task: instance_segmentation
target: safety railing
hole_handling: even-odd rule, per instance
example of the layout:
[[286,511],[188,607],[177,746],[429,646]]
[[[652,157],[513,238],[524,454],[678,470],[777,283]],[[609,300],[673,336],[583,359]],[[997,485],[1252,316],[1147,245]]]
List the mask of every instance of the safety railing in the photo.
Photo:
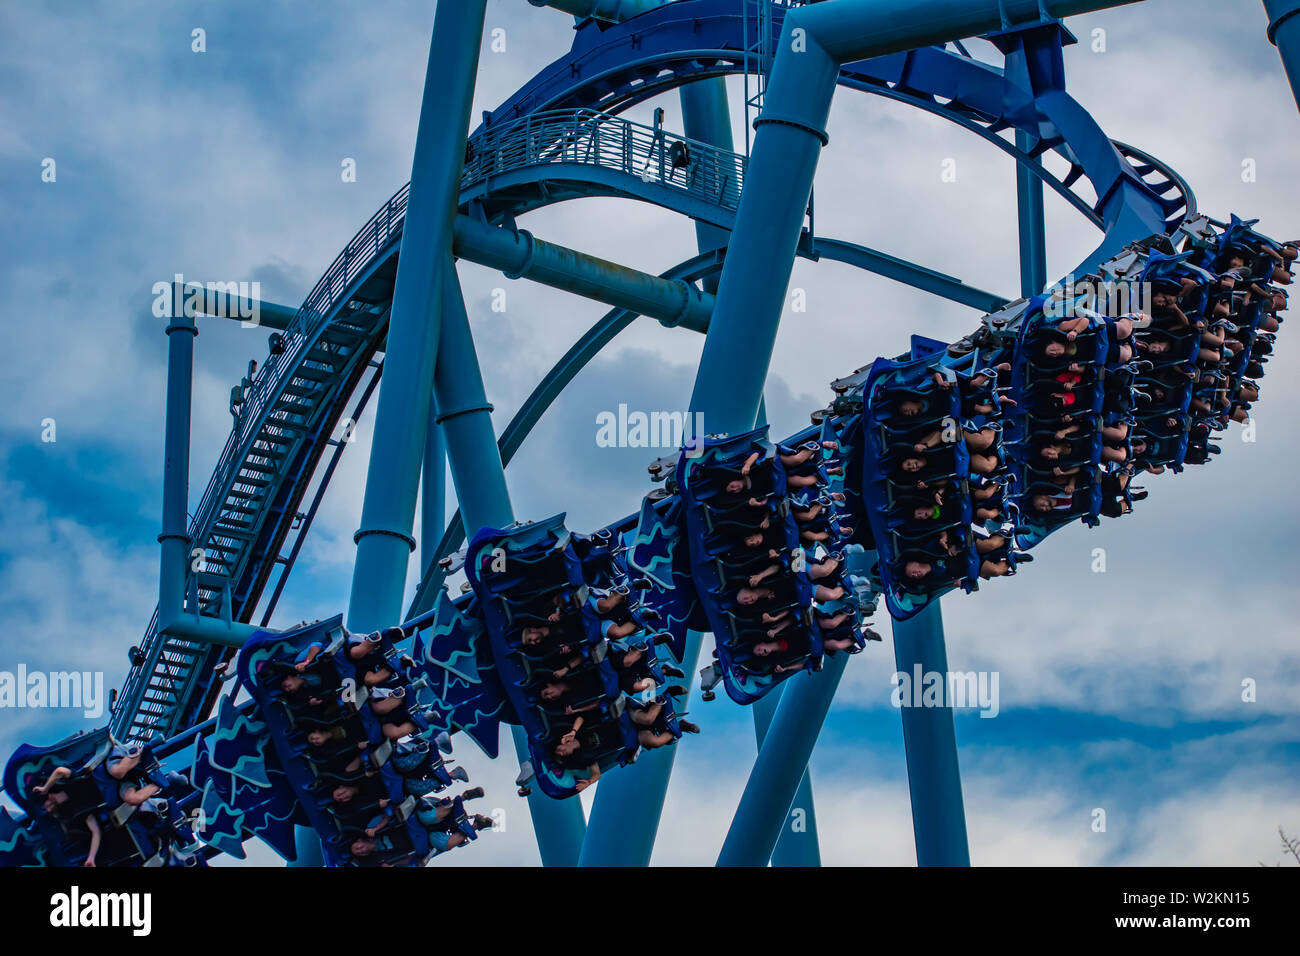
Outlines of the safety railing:
[[660,127],[646,125],[590,109],[539,112],[487,128],[469,141],[462,183],[462,191],[490,182],[492,177],[517,170],[549,165],[574,164],[611,170],[689,193],[733,211],[737,209],[745,171],[744,156],[673,134]]

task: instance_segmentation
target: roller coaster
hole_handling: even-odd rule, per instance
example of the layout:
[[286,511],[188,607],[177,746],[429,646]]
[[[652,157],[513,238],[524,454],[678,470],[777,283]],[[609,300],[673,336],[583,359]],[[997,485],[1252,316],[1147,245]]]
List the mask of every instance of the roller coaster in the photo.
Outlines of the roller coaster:
[[[1282,321],[1298,245],[1261,235],[1250,220],[1210,218],[1175,169],[1140,148],[1112,140],[1066,89],[1063,49],[1075,41],[1063,19],[1133,0],[528,0],[576,17],[573,46],[468,131],[487,0],[438,3],[411,179],[351,239],[297,309],[179,284],[170,290],[160,597],[105,726],[11,755],[2,782],[21,814],[0,810],[0,862],[13,866],[194,866],[223,853],[241,860],[256,837],[293,865],[414,866],[491,836],[492,820],[468,808],[482,793],[450,757],[459,736],[495,759],[507,724],[545,865],[647,865],[678,746],[709,746],[683,709],[697,673],[704,696],[752,708],[761,746],[718,864],[817,865],[817,827],[787,827],[791,806],[813,807],[805,767],[849,658],[873,650],[872,615],[889,613],[899,670],[947,671],[939,598],[1018,573],[1049,533],[1127,515],[1147,494],[1132,479],[1210,462],[1222,430],[1248,421]],[[1022,290],[1012,301],[885,252],[816,233],[810,196],[837,89],[894,100],[951,121],[1009,155],[1018,166]],[[503,470],[569,382],[641,316],[706,336],[680,452],[649,464],[650,486],[639,510],[590,533],[570,531],[562,515],[516,520]],[[761,399],[794,259],[838,261],[975,309],[974,331],[954,343],[913,336],[908,352],[845,370],[805,429],[778,442],[769,435]],[[460,258],[611,306],[543,378],[498,438],[454,263]],[[287,629],[272,628],[273,616],[349,440],[337,436],[378,398],[350,604],[345,612]],[[694,221],[698,247],[658,277],[542,240],[517,225],[522,214],[586,196],[646,202]],[[269,331],[268,353],[230,393],[234,425],[197,506],[189,508],[190,409],[196,323],[251,314]],[[902,710],[919,863],[969,864],[951,707]],[[1101,243],[1065,280],[1048,285],[1043,204],[1049,187],[1101,232]],[[1300,80],[1300,1],[1266,0],[1271,33],[1294,85]],[[685,129],[632,121],[622,113],[679,90]],[[744,77],[745,151],[734,145],[726,78]],[[422,579],[408,601],[404,573],[418,546]],[[972,37],[991,42],[1001,67],[971,55]],[[448,463],[460,511],[441,513]],[[574,795],[599,782],[589,818]],[[413,537],[419,488],[424,541]]]

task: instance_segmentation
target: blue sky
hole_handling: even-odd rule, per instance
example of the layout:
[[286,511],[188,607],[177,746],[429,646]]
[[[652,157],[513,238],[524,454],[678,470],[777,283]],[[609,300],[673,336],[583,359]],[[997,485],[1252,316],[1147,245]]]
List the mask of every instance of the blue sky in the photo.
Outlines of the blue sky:
[[[165,346],[149,290],[177,272],[205,279],[260,281],[265,298],[297,304],[357,228],[408,178],[434,2],[113,2],[12,4],[0,35],[0,82],[7,120],[0,127],[0,311],[11,356],[0,368],[0,669],[97,669],[118,686],[156,600]],[[1266,380],[1252,445],[1230,434],[1213,465],[1145,482],[1153,493],[1131,518],[1053,536],[1022,575],[943,602],[951,667],[999,673],[1002,711],[996,719],[957,717],[972,854],[976,864],[1244,864],[1277,860],[1277,825],[1300,832],[1300,663],[1295,552],[1300,510],[1294,491],[1298,350],[1285,333]],[[1262,217],[1261,229],[1282,239],[1300,235],[1300,124],[1257,0],[1155,0],[1070,22],[1084,42],[1066,53],[1070,90],[1112,136],[1150,150],[1181,170],[1210,214]],[[863,94],[839,94],[818,181],[818,231],[906,256],[1005,295],[1017,289],[1014,170],[999,151],[945,122]],[[580,531],[630,512],[646,489],[644,451],[595,447],[595,413],[617,407],[684,408],[699,355],[699,338],[649,323],[633,327],[579,377],[525,445],[508,475],[517,515],[539,518],[564,509]],[[901,352],[911,331],[952,339],[973,327],[975,313],[837,264],[797,262],[791,286],[807,290],[808,310],[783,322],[766,401],[777,432],[793,432],[828,395],[827,382],[881,355]],[[893,661],[888,639],[852,661],[811,765],[826,862],[909,864],[913,859],[899,716],[888,704]],[[542,374],[603,311],[600,306],[462,264],[461,275],[497,423],[503,426]],[[655,861],[711,863],[753,758],[750,715],[722,699],[690,706],[706,733],[682,746]],[[693,253],[692,224],[659,210],[613,200],[582,200],[530,214],[524,224],[540,236],[657,273]],[[368,420],[362,420],[276,619],[281,626],[345,609],[368,450]],[[196,501],[230,428],[226,397],[250,358],[265,358],[265,333],[207,323],[198,340],[191,486]],[[518,0],[490,0],[488,27],[505,29],[505,52],[484,51],[474,115],[497,104],[568,47],[569,19]],[[535,863],[536,854],[508,764],[464,755],[509,825],[438,865]],[[1049,274],[1063,275],[1096,245],[1094,230],[1049,192]],[[87,725],[68,712],[0,711],[0,754],[22,741],[45,743]],[[635,119],[663,105],[669,128],[680,129],[680,106],[673,95],[636,109]],[[496,287],[509,291],[505,314],[487,308]],[[207,31],[207,53],[190,52],[193,28]],[[340,182],[342,159],[356,159],[357,182]],[[1096,547],[1107,549],[1107,573],[1090,573]],[[56,159],[57,182],[40,181],[43,158]],[[40,442],[43,419],[56,419],[57,442]],[[1089,829],[1096,807],[1107,809],[1107,832]],[[941,164],[956,159],[957,182],[940,182]],[[1245,678],[1258,682],[1257,702],[1240,700]],[[1242,160],[1256,160],[1258,181],[1242,182]],[[1106,52],[1091,51],[1092,30],[1106,30]]]

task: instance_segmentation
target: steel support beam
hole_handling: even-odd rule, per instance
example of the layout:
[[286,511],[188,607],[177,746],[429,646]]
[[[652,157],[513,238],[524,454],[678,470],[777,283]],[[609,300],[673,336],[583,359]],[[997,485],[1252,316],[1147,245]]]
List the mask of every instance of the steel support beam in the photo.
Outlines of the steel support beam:
[[[783,60],[778,55],[763,116],[756,122],[757,132],[724,269],[690,404],[691,412],[703,414],[706,433],[747,432],[756,420],[795,255],[798,247],[817,162],[826,134],[817,132],[824,124],[838,76],[838,64],[822,54],[809,54],[797,59],[821,64],[808,82],[808,94],[825,102],[810,123],[793,120],[800,110],[783,107],[778,79]],[[802,99],[802,79],[794,96],[785,93],[786,99]],[[720,322],[719,307],[725,302],[725,318]]]
[[[441,324],[434,388],[438,415],[435,423],[443,429],[450,468],[464,523],[470,537],[482,527],[508,528],[515,520],[491,418],[492,406],[488,403],[458,277],[448,255],[443,265]],[[541,858],[545,866],[576,866],[586,827],[579,800],[554,801],[535,788],[528,801]],[[528,757],[527,740],[520,726],[512,728],[516,751],[522,761]],[[427,547],[436,548],[436,538]]]
[[[1045,16],[1061,17],[1125,4],[1135,0],[839,0],[791,9],[786,17],[756,131],[745,183],[689,410],[703,414],[707,433],[748,430],[758,410],[821,149],[830,141],[825,129],[841,65],[1036,22]],[[812,749],[843,667],[843,655],[830,659],[820,676],[792,678],[751,774],[719,862],[762,864],[773,847],[805,762],[789,766]],[[783,739],[787,729],[797,735],[794,741]]]
[[173,284],[174,289],[179,289],[183,299],[189,298],[196,314],[227,319],[254,327],[280,331],[286,330],[299,310],[297,308],[260,299],[230,294],[226,292],[199,287],[197,283]]
[[441,267],[445,274],[442,286],[442,319],[434,388],[437,416],[435,421],[443,430],[452,479],[463,521],[470,537],[482,527],[507,528],[515,520],[491,418],[493,406],[488,402],[458,277],[448,258]]
[[940,674],[945,684],[944,706],[911,706],[912,702],[905,700],[900,708],[906,754],[918,864],[922,866],[969,866],[970,862],[952,708],[946,694],[948,667],[940,603],[936,601],[910,620],[892,624],[897,671],[914,683],[916,675]]
[[171,317],[166,329],[168,340],[168,365],[164,433],[163,500],[161,518],[159,595],[158,618],[159,624],[168,624],[183,615],[191,545],[188,523],[188,501],[194,345],[198,330],[193,317],[187,311],[173,286]]
[[[842,64],[902,52],[924,46],[937,45],[1039,22],[1045,18],[1062,18],[1128,5],[1141,0],[834,0],[790,10],[782,40],[795,39],[790,31],[804,29],[805,36]],[[799,51],[786,44],[776,55],[797,60]]]
[[[1046,257],[1046,232],[1043,181],[1023,164],[1018,163],[1016,167],[1021,281],[1021,296],[1027,298],[1040,294],[1045,290],[1048,281]],[[1017,147],[1027,152],[1034,145],[1030,136],[1023,131],[1017,131]]]
[[437,420],[438,416],[436,398],[431,391],[429,399],[428,420],[424,458],[422,466],[421,501],[420,564],[422,575],[428,571],[432,563],[438,559],[437,548],[445,527],[446,453],[445,437],[441,426]]
[[[1016,163],[1021,295],[1027,298],[1043,293],[1048,281],[1046,259],[1046,232],[1042,167],[1037,157]],[[1040,28],[1032,28],[1022,34],[1003,34],[1004,41],[997,44],[1005,55],[1004,72],[1006,79],[1032,95],[1039,89],[1034,79],[1044,68],[1031,69],[1028,46],[1032,44],[1036,52],[1044,31]],[[1016,148],[1028,157],[1040,143],[1028,131],[1016,129]],[[1053,32],[1052,37],[1060,43],[1060,32]]]
[[997,311],[1009,303],[1008,299],[965,284],[959,279],[909,261],[872,249],[844,241],[819,236],[801,248],[800,253],[816,260],[829,259],[847,264],[985,313]]
[[657,319],[667,326],[681,326],[697,331],[706,329],[714,306],[713,299],[689,282],[664,279],[575,250],[536,239],[527,229],[511,230],[495,227],[459,214],[454,221],[453,251],[457,257],[499,270],[512,279],[526,278],[546,285]]
[[765,866],[772,855],[790,812],[806,767],[850,655],[840,653],[826,658],[820,673],[805,672],[788,679],[753,767],[718,859],[718,866]]
[[1277,48],[1298,106],[1300,106],[1300,0],[1264,0],[1264,6],[1270,19],[1268,36]]
[[259,628],[253,625],[182,612],[168,619],[163,618],[161,605],[159,615],[159,631],[168,635],[193,641],[235,648],[242,647],[248,638],[259,631],[271,631],[271,628]]
[[663,5],[667,0],[529,0],[530,4],[536,7],[550,7],[563,12],[571,14],[579,19],[592,18],[615,23],[621,22]]
[[392,305],[384,373],[379,392],[348,613],[348,626],[354,631],[368,631],[400,621],[407,566],[414,546],[412,535],[417,494],[427,435],[429,396],[432,392],[439,333],[439,311],[445,262],[449,253],[485,16],[486,0],[460,0],[437,5],[418,126],[409,196]]
[[[805,767],[791,806],[787,813],[771,858],[772,865],[778,867],[816,867],[821,865],[820,850],[816,822],[816,816],[809,770]],[[786,687],[784,682],[754,704],[752,709],[757,747],[761,750]]]

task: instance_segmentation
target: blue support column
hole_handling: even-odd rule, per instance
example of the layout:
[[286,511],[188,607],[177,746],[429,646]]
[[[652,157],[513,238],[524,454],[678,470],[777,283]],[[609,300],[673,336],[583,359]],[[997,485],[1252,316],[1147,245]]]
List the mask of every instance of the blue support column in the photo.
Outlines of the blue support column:
[[437,549],[445,527],[446,447],[443,429],[437,420],[438,416],[436,398],[431,391],[429,403],[427,431],[421,478],[421,507],[420,568],[426,573],[432,562],[438,559]]
[[198,333],[193,315],[187,315],[179,289],[173,289],[172,315],[166,330],[168,338],[168,364],[164,435],[163,498],[160,535],[159,624],[164,627],[183,613],[191,544],[188,528],[188,491],[194,343]]
[[1270,19],[1268,34],[1269,38],[1276,46],[1281,57],[1298,106],[1300,106],[1300,0],[1264,0],[1264,5]]
[[[791,807],[787,812],[776,846],[771,855],[771,865],[778,867],[816,867],[821,865],[820,852],[810,774],[805,767]],[[786,686],[782,684],[752,706],[757,746],[761,749]]]
[[352,630],[367,631],[400,621],[406,570],[415,543],[411,535],[428,423],[427,413],[439,336],[439,309],[444,262],[450,254],[452,229],[485,15],[486,0],[462,0],[437,5],[417,136],[409,197],[392,306],[384,373],[380,387],[360,530],[356,534],[357,550],[347,622]]
[[488,402],[458,277],[449,256],[440,265],[445,277],[442,284],[441,330],[434,387],[438,415],[436,421],[443,432],[452,479],[468,538],[483,527],[509,527],[515,520],[491,419],[492,405]]
[[[970,862],[952,708],[948,704],[945,691],[945,705],[941,707],[902,706],[901,711],[918,864],[922,866],[969,866]],[[910,620],[892,624],[897,671],[913,680],[918,668],[921,674],[936,673],[942,675],[946,689],[948,668],[940,603],[936,601]]]
[[718,866],[764,866],[772,856],[796,797],[806,767],[850,655],[841,653],[826,658],[821,673],[804,672],[789,679],[751,772],[735,815],[718,859]]
[[[992,39],[1005,56],[1004,70],[1006,78],[1023,89],[1026,95],[1033,97],[1064,86],[1063,45],[1074,38],[1057,22],[997,33]],[[1021,295],[1027,298],[1043,293],[1047,283],[1046,234],[1043,181],[1034,171],[1040,167],[1036,158],[1028,165],[1018,162],[1016,166],[1021,288]],[[1019,128],[1016,132],[1016,148],[1028,156],[1039,146],[1039,139]]]
[[[1046,257],[1046,233],[1043,182],[1029,168],[1017,163],[1017,186],[1020,252],[1021,295],[1027,298],[1043,293],[1048,281]],[[1032,138],[1023,131],[1017,131],[1017,147],[1027,151],[1034,146]]]
[[[437,423],[443,430],[452,477],[468,538],[485,526],[505,528],[514,522],[514,517],[482,377],[458,278],[449,256],[442,265],[442,319],[434,388],[438,413]],[[576,866],[586,827],[579,799],[552,800],[535,788],[527,800],[544,866]],[[522,762],[528,755],[526,738],[521,727],[512,727],[515,749]]]
[[[649,865],[677,750],[677,745],[640,753],[637,762],[605,777],[598,783],[580,859],[581,866],[645,866]],[[731,151],[733,143],[726,86],[724,78],[715,78],[686,85],[680,91],[686,137]],[[690,631],[680,663],[689,683],[694,681],[704,634]],[[701,253],[726,246],[731,233],[713,226],[697,223],[697,240]],[[705,283],[706,292],[716,292],[716,281]]]

